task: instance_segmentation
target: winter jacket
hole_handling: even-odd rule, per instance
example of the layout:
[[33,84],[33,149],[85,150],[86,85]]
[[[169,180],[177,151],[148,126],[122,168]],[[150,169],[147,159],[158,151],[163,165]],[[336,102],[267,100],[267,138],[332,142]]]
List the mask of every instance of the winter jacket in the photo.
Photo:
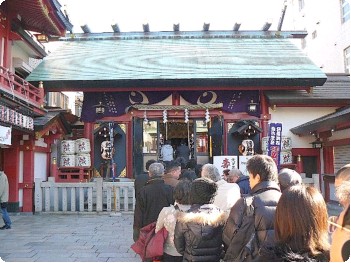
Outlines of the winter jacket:
[[250,193],[249,177],[247,176],[243,176],[245,177],[240,177],[236,182],[239,186],[240,187],[240,191],[241,195],[245,195]]
[[[250,218],[243,215],[246,210],[246,206],[244,201],[244,197],[238,200],[232,208],[223,233],[223,240],[226,251],[224,261],[252,261],[257,257],[260,249],[263,245],[274,245],[274,217],[277,204],[281,195],[281,194],[278,184],[272,181],[264,181],[257,184],[251,191],[250,195],[254,196],[252,204],[254,211],[254,217],[252,221],[254,224],[254,229],[251,235],[244,226],[246,221],[247,223]],[[251,242],[247,242],[249,238]]]
[[159,177],[155,177],[149,179],[145,186],[140,190],[137,205],[136,203],[135,212],[139,216],[134,218],[134,226],[140,229],[141,228],[157,220],[159,214],[163,207],[167,207],[174,203],[173,192],[173,188],[169,185],[165,184],[163,179]]
[[144,172],[136,177],[134,182],[135,194],[135,198],[138,198],[138,195],[140,191],[146,184],[149,178],[148,172]]
[[179,157],[183,157],[188,163],[189,159],[190,151],[189,147],[184,144],[181,144],[181,145],[177,147],[176,151],[176,155],[177,159]]
[[292,251],[290,247],[288,245],[284,244],[280,244],[273,247],[267,248],[263,248],[261,251],[260,255],[257,259],[257,261],[264,262],[329,262],[329,252],[320,252],[320,254],[313,256],[309,253],[305,251],[306,252],[299,252],[299,253]]
[[240,194],[240,190],[239,186],[235,183],[229,183],[223,179],[220,180],[216,182],[217,186],[218,186],[217,193],[214,198],[213,203],[215,205],[224,211],[228,211],[229,212],[233,205],[239,200],[241,196]]
[[0,171],[0,203],[8,202],[9,196],[9,188],[8,179],[6,175],[3,171]]
[[166,173],[166,175],[165,173],[163,177],[165,184],[172,186],[173,187],[175,187],[179,182],[179,180],[174,177],[173,176],[171,173]]
[[156,233],[163,227],[165,227],[168,232],[168,236],[165,243],[164,244],[164,253],[165,253],[172,256],[181,256],[177,251],[174,244],[174,234],[176,222],[178,215],[179,212],[184,212],[190,209],[190,205],[175,204],[177,205],[175,206],[172,205],[168,207],[164,207],[161,211],[158,217],[155,231]]
[[206,205],[192,205],[189,211],[179,213],[178,220],[176,224],[174,239],[175,246],[178,252],[183,255],[183,261],[210,262],[219,261],[223,251],[222,242],[222,235],[223,229],[226,219],[226,213],[211,203]]

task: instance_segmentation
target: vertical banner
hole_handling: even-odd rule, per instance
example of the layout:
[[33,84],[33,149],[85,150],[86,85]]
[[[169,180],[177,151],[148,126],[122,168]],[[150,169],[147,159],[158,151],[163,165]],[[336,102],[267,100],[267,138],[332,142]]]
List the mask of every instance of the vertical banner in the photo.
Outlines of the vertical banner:
[[279,171],[280,167],[280,155],[281,147],[282,127],[282,123],[270,123],[269,128],[268,148],[268,155],[272,157],[276,164],[278,168]]
[[0,126],[0,144],[11,145],[11,137],[12,127],[10,127]]

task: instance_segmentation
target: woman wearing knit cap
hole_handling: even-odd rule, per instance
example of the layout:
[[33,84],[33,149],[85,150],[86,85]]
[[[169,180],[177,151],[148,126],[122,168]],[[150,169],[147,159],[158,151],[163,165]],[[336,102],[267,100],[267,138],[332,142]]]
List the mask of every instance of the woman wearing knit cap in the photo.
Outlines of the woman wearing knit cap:
[[227,217],[225,212],[221,210],[216,206],[212,204],[215,195],[217,191],[217,186],[215,182],[205,178],[198,178],[193,181],[190,194],[190,200],[191,208],[186,212],[179,212],[178,219],[175,230],[174,241],[177,250],[183,257],[183,261],[193,261],[210,262],[219,261],[223,251],[222,244],[222,231]]

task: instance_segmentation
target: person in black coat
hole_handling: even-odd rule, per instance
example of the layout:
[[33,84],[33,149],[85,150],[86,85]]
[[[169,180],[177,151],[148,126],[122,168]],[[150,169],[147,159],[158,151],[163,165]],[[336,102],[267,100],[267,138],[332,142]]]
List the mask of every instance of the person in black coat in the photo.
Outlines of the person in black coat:
[[200,262],[212,262],[219,261],[223,251],[222,240],[222,231],[227,217],[226,213],[211,203],[217,191],[217,187],[216,183],[206,178],[197,178],[192,183],[190,194],[190,198],[191,208],[186,212],[180,212],[178,215],[177,221],[175,229],[174,240],[175,246],[177,250],[183,257],[183,261]]
[[151,164],[156,162],[157,161],[153,159],[146,161],[145,167],[146,171],[136,177],[134,183],[135,193],[135,197],[137,200],[139,192],[140,192],[141,188],[145,186],[147,181],[148,181],[149,177],[148,171]]
[[186,145],[185,140],[181,140],[181,141],[180,145],[176,148],[176,155],[177,159],[179,157],[183,157],[185,160],[185,165],[189,160],[190,154],[190,150],[188,146]]
[[[139,198],[138,198],[140,191],[146,184],[149,178],[148,171],[151,164],[156,162],[156,160],[150,159],[152,160],[148,160],[145,165],[146,172],[145,172],[141,174],[136,177],[134,182],[135,194],[136,202],[135,206],[137,206],[139,201]],[[139,234],[139,228],[135,226],[135,223],[141,215],[136,212],[134,213],[133,230],[133,239],[135,242],[138,238]]]
[[[274,161],[270,156],[262,155],[255,155],[247,161],[247,170],[249,174],[249,179],[251,190],[250,194],[239,199],[231,209],[223,234],[223,239],[226,252],[224,257],[224,261],[254,261],[257,257],[262,246],[267,243],[274,244],[274,220],[275,210],[281,195],[280,189],[278,185],[278,172],[277,167]],[[253,200],[248,210],[247,201],[249,199]],[[253,209],[253,216],[245,216]]]
[[[138,216],[134,218],[134,227],[138,230],[143,227],[153,222],[157,221],[158,216],[163,207],[167,207],[172,204],[174,204],[173,187],[164,183],[162,177],[164,173],[164,167],[162,163],[155,162],[150,165],[149,170],[149,179],[146,184],[140,191],[138,195],[139,200],[135,208],[135,212]],[[135,237],[138,238],[139,234]]]

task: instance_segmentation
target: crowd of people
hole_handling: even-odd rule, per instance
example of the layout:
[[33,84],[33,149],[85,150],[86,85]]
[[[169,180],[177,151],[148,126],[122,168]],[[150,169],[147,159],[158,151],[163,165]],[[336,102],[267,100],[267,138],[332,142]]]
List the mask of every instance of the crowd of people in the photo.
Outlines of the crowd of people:
[[349,220],[350,180],[350,165],[346,165],[337,172],[335,186],[336,196],[344,208],[337,220],[331,221],[328,217],[327,206],[323,197],[318,189],[303,184],[300,175],[296,171],[286,168],[279,171],[273,159],[265,155],[255,155],[247,161],[247,175],[242,174],[239,169],[225,170],[220,174],[216,166],[210,163],[200,166],[192,159],[186,160],[182,157],[164,163],[151,160],[146,163],[146,172],[135,179],[136,206],[134,216],[134,226],[133,239],[137,240],[141,228],[156,221],[156,232],[165,227],[169,234],[165,241],[162,261],[172,262],[183,261],[248,261],[279,262],[294,261],[298,262],[313,261],[345,261],[349,258],[350,242]]

